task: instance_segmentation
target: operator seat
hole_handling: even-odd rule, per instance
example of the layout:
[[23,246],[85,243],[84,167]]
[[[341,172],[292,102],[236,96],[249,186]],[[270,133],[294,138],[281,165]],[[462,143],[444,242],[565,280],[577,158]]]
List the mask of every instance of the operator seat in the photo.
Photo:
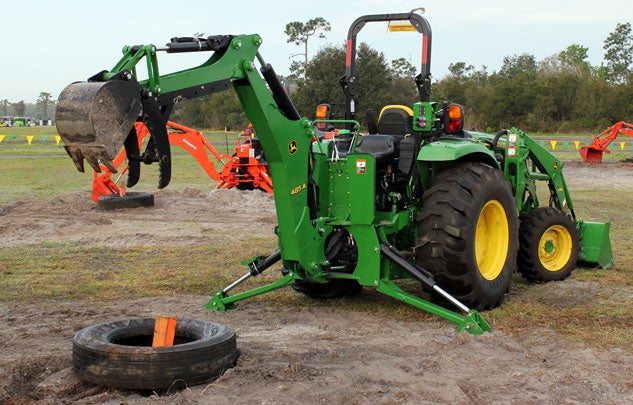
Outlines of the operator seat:
[[356,152],[370,154],[375,158],[377,168],[383,169],[390,165],[397,169],[404,174],[410,174],[416,154],[416,138],[414,134],[412,125],[413,113],[412,109],[403,105],[389,105],[382,108],[378,120],[376,127],[377,132],[372,134],[360,137],[356,146]]
[[413,110],[407,106],[401,105],[389,105],[384,107],[383,107],[379,115],[377,126],[378,134],[395,135],[402,136],[413,133],[412,121],[413,117]]
[[397,144],[397,167],[399,171],[406,174],[410,174],[412,169],[418,147],[419,142],[413,130],[413,111],[410,107],[403,105],[387,105],[381,109],[377,124],[378,134],[392,136]]

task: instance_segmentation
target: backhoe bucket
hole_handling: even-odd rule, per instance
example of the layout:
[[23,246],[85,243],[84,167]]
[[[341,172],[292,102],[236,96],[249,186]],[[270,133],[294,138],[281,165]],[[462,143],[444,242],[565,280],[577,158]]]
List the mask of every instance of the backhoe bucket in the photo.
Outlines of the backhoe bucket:
[[579,261],[592,265],[598,265],[602,268],[607,268],[614,264],[610,238],[610,222],[603,223],[593,222],[581,222],[579,225],[581,240],[581,250],[579,254]]
[[590,146],[584,146],[580,148],[580,154],[583,160],[584,161],[590,163],[601,163],[602,159],[603,151],[600,149]]
[[142,108],[140,97],[141,88],[138,83],[119,80],[113,80],[104,82],[78,82],[68,85],[59,95],[55,112],[55,118],[57,130],[63,141],[66,151],[73,160],[79,171],[84,172],[84,157],[96,172],[101,172],[100,163],[107,167],[111,172],[116,173],[116,169],[112,161],[119,152]]

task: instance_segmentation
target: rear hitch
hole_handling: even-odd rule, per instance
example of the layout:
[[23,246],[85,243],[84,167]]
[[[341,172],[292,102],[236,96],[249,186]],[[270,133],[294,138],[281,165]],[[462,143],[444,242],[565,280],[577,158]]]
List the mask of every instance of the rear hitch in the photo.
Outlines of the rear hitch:
[[[428,271],[404,258],[398,250],[387,244],[381,242],[381,249],[384,256],[408,272],[415,278],[431,288],[436,292],[459,308],[464,314],[457,313],[408,293],[404,291],[390,280],[385,277],[373,284],[377,291],[438,316],[457,324],[457,332],[467,331],[469,333],[477,335],[492,331],[491,327],[476,310],[469,308],[438,286]],[[235,302],[278,289],[295,283],[297,276],[291,271],[283,272],[284,276],[275,282],[247,291],[232,295],[228,295],[229,292],[247,280],[258,275],[281,259],[281,251],[279,249],[270,255],[265,257],[256,256],[242,263],[249,266],[249,272],[215,294],[205,307],[209,309],[223,311],[236,308]]]

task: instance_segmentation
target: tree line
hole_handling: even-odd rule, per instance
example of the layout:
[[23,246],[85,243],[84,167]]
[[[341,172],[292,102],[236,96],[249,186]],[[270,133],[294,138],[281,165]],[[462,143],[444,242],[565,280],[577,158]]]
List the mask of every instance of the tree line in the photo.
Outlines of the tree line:
[[0,100],[0,112],[2,116],[13,116],[22,117],[26,116],[33,117],[38,120],[43,119],[52,119],[54,114],[54,109],[55,101],[51,93],[47,92],[41,92],[35,103],[27,103],[23,100],[15,102],[11,102],[7,99]]
[[[633,35],[630,23],[617,24],[615,29],[604,41],[604,61],[598,66],[592,66],[588,61],[588,48],[578,44],[571,44],[565,49],[542,60],[537,60],[532,53],[505,56],[500,70],[490,73],[485,65],[478,69],[459,60],[448,66],[449,74],[433,83],[431,100],[455,102],[463,105],[466,112],[466,127],[473,130],[492,132],[513,126],[532,132],[598,132],[620,120],[633,121]],[[311,59],[307,58],[307,40],[329,30],[329,25],[324,19],[314,19],[305,24],[294,22],[286,26],[288,41],[302,46],[301,61],[291,63],[290,95],[301,115],[313,118],[316,106],[323,102],[331,103],[335,115],[342,115],[344,98],[339,82],[345,68],[345,44],[323,46]],[[410,105],[419,99],[414,82],[416,67],[403,58],[388,62],[384,54],[361,42],[357,54],[358,117],[363,126],[368,112],[377,116],[382,106],[390,104]],[[235,131],[248,123],[234,94],[227,92],[209,96],[202,100],[184,102],[177,111],[175,118],[194,126],[219,129],[227,127]]]

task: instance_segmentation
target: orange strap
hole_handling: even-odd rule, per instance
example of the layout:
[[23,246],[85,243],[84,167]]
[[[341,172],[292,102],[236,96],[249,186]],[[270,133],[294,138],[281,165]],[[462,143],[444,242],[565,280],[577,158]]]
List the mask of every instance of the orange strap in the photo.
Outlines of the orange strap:
[[158,316],[155,320],[154,333],[153,338],[152,347],[160,347],[173,346],[174,342],[176,326],[176,317]]

